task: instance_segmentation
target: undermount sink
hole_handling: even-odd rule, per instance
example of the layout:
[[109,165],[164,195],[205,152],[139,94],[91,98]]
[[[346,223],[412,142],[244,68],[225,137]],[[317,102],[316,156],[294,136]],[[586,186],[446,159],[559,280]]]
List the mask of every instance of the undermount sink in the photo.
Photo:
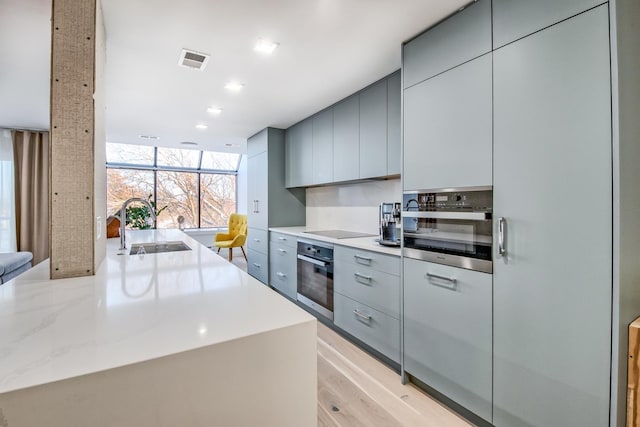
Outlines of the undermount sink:
[[144,253],[150,254],[153,253],[171,252],[178,251],[184,251],[191,250],[191,248],[181,241],[169,241],[165,242],[140,243],[132,244],[130,250],[129,255],[136,255]]

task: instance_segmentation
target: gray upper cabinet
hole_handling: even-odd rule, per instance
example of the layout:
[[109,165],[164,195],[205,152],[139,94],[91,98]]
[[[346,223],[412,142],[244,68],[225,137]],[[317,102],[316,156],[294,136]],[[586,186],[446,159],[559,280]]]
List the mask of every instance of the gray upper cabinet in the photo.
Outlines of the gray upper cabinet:
[[355,95],[340,102],[333,107],[334,116],[333,139],[334,143],[333,156],[333,176],[335,182],[354,180],[359,179],[360,175],[359,166],[359,146],[360,142],[359,135],[360,130],[359,97]]
[[461,11],[404,45],[403,56],[404,89],[444,71],[491,51],[492,47],[491,36],[491,0],[480,0],[471,4]]
[[313,184],[312,163],[313,140],[312,127],[312,120],[309,118],[298,123],[290,128],[286,131],[286,187],[301,187]]
[[494,425],[499,426],[608,426],[611,370],[612,239],[611,82],[610,78],[608,8],[604,5],[494,51],[494,104],[495,112],[494,231],[499,217],[505,218],[505,256],[499,257],[497,236],[494,245]]
[[604,2],[600,0],[523,0],[493,0],[493,47],[497,48],[563,20]]
[[490,53],[405,90],[404,129],[404,190],[410,190],[492,185],[492,58]]
[[398,71],[390,76],[387,81],[387,175],[397,175],[401,173],[401,73]]
[[332,165],[333,159],[333,108],[328,108],[316,114],[312,119],[312,153],[313,175],[312,184],[318,184],[330,183],[333,179],[333,169]]
[[383,176],[387,175],[387,161],[386,157],[387,149],[387,80],[384,79],[367,88],[360,93],[360,146],[359,153],[360,171],[359,175],[361,179]]

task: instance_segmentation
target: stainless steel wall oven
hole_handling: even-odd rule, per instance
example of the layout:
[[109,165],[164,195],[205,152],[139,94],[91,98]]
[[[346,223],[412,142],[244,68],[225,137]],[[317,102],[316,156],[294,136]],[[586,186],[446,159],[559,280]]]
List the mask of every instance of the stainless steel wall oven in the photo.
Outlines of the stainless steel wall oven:
[[493,272],[492,253],[492,186],[467,188],[407,191],[403,194],[403,255],[407,257],[489,273]]
[[297,243],[297,300],[311,308],[318,313],[332,320],[333,320],[334,302],[333,269],[333,246],[299,239]]

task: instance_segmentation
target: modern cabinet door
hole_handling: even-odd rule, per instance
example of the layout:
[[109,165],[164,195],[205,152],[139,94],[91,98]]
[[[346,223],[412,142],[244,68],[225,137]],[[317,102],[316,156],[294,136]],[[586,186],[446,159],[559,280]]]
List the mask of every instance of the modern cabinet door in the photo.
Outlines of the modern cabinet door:
[[312,153],[313,175],[312,184],[322,184],[331,182],[333,178],[333,108],[328,108],[316,114],[312,119]]
[[262,151],[264,152],[248,158],[247,170],[248,182],[248,226],[255,228],[266,230],[268,227],[267,219],[268,219],[267,205],[268,199],[268,151]]
[[504,256],[499,256],[498,235],[494,243],[494,425],[499,426],[609,426],[612,278],[612,217],[611,110],[608,9],[605,5],[494,51],[494,106],[495,110],[494,173],[494,230],[498,230],[498,218],[504,218]]
[[286,187],[297,187],[311,185],[313,180],[312,171],[312,120],[309,118],[293,126],[287,130],[285,139],[286,151],[286,158],[285,162],[286,166],[285,175],[285,179]]
[[491,421],[492,401],[492,275],[483,273],[404,258],[404,348],[405,370],[425,383],[487,421]]
[[336,182],[359,179],[359,97],[355,95],[340,102],[333,107],[334,115],[334,135],[333,164],[334,168],[333,173],[335,183]]
[[401,74],[399,70],[387,79],[387,175],[396,175],[401,173]]
[[403,88],[407,88],[458,65],[491,51],[491,0],[481,0],[472,3],[464,9],[426,32],[405,44],[403,48],[403,62],[404,84]]
[[542,29],[591,8],[603,3],[602,0],[539,0],[533,1],[493,0],[493,46],[496,48]]
[[359,162],[360,166],[359,175],[361,179],[386,176],[387,172],[387,164],[386,160],[387,146],[387,83],[386,79],[376,83],[364,90],[360,94],[360,133],[359,138],[360,142],[359,157]]
[[487,54],[410,88],[405,90],[404,129],[404,190],[450,188],[492,185],[492,65],[491,54]]

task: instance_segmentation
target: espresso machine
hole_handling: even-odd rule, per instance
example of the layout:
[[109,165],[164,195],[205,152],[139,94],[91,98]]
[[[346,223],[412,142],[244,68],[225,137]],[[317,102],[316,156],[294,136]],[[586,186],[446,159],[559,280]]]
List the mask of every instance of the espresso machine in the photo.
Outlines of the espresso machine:
[[387,246],[400,246],[400,228],[401,224],[400,220],[401,216],[401,203],[386,202],[380,203],[379,212],[379,219],[380,223],[379,230],[379,237],[378,241],[380,245]]

